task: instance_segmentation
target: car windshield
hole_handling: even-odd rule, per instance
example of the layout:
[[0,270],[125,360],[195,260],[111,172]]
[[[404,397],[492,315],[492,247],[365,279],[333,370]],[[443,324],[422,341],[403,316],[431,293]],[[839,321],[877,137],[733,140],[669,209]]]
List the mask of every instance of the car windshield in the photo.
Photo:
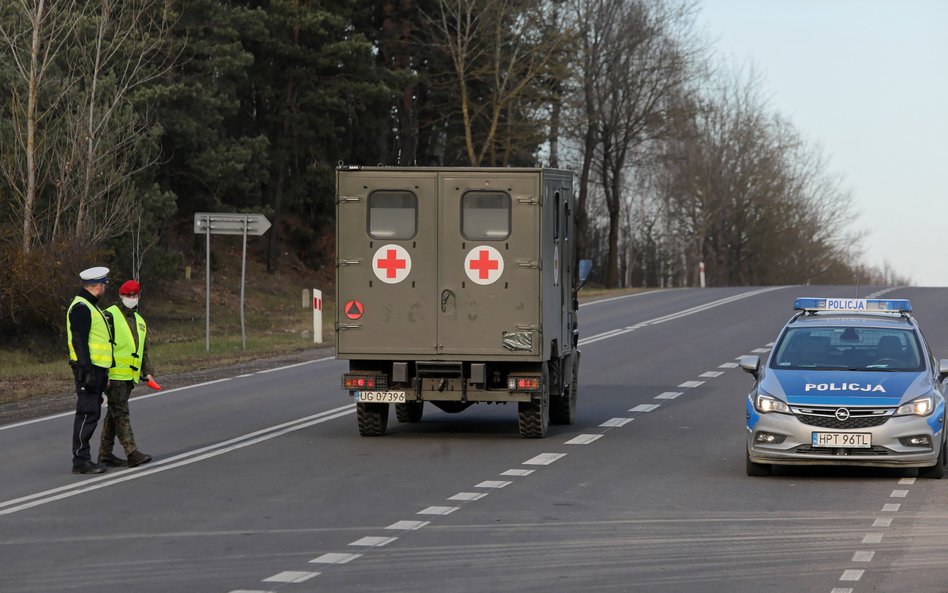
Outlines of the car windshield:
[[924,369],[919,342],[914,332],[906,329],[844,326],[843,327],[789,328],[776,348],[771,368],[791,370],[810,369],[865,371],[920,371]]

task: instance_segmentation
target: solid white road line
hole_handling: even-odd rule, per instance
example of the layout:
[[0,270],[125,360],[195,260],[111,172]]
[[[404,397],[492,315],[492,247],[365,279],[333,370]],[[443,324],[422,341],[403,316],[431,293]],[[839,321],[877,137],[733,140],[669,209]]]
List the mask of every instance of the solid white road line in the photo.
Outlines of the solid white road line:
[[105,474],[79,482],[6,501],[0,503],[0,515],[10,514],[73,496],[125,482],[211,458],[318,424],[349,415],[355,411],[354,403],[344,406],[264,429],[212,445],[153,462],[146,466]]
[[[135,402],[156,397],[165,397],[172,393],[198,388],[231,380],[231,377],[219,379],[196,384],[174,388],[167,389],[163,389],[159,392],[155,392],[140,396],[131,398],[129,402]],[[74,415],[75,411],[70,411],[7,425],[0,426],[0,431],[6,430],[45,421]],[[333,357],[325,357],[319,359],[266,370],[251,374],[259,374],[275,372],[306,365],[318,363],[336,359]],[[250,375],[241,375],[238,377],[245,377]]]

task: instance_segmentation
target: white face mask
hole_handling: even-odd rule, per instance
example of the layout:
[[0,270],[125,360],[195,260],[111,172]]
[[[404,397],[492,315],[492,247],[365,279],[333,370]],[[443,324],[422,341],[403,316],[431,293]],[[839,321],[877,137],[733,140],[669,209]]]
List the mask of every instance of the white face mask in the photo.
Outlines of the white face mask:
[[122,296],[121,299],[125,307],[129,309],[133,309],[137,307],[139,301],[139,297],[128,297]]

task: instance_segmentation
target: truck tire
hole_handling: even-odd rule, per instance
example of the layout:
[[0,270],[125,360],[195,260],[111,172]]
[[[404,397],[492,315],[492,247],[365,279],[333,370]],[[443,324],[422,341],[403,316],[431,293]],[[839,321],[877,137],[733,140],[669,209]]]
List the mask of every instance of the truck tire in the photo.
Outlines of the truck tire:
[[524,438],[542,438],[546,435],[549,423],[550,411],[550,390],[549,371],[547,363],[543,363],[543,389],[538,399],[533,399],[528,402],[518,402],[518,419],[520,436]]
[[395,404],[396,416],[399,423],[417,423],[421,421],[423,414],[424,401],[418,401],[416,402],[408,402],[401,404]]
[[550,423],[556,425],[569,425],[574,424],[578,390],[578,380],[577,365],[573,363],[569,384],[564,387],[563,393],[550,399]]
[[385,434],[386,430],[389,411],[389,404],[359,402],[357,404],[357,419],[359,432],[361,436],[381,436]]

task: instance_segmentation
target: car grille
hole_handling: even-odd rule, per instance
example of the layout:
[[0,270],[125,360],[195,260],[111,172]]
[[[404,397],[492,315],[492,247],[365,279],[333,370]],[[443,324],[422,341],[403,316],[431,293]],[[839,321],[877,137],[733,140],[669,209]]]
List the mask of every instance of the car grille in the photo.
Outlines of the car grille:
[[836,412],[840,407],[795,407],[791,408],[796,418],[802,423],[813,426],[840,430],[857,429],[879,426],[885,423],[894,412],[894,408],[847,408],[851,416],[845,420],[836,419]]
[[850,448],[846,449],[836,448],[814,447],[810,445],[802,445],[793,449],[794,453],[802,454],[823,455],[850,456],[885,456],[891,454],[887,448],[879,446],[873,446],[870,448]]

